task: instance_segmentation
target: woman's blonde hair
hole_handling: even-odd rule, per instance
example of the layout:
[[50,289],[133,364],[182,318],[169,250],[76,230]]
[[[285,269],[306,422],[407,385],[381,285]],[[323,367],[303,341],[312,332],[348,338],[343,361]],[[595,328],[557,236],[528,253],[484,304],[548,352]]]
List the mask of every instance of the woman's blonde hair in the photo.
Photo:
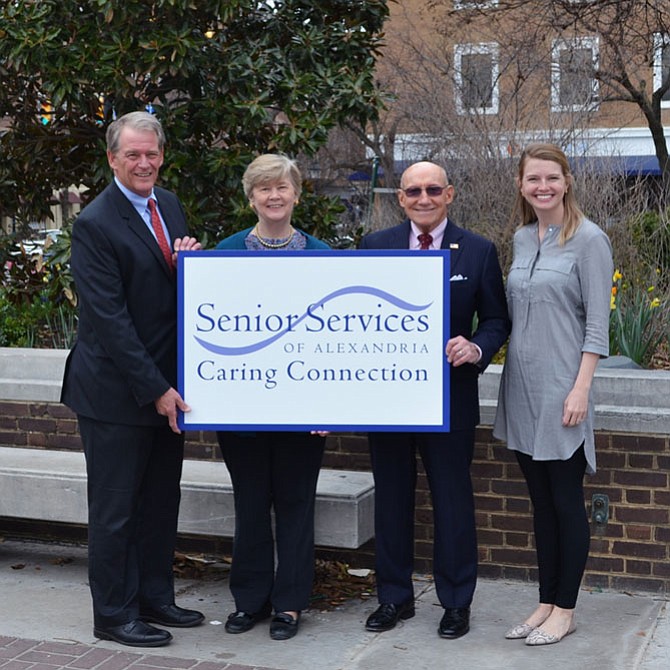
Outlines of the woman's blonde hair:
[[[525,148],[520,157],[517,178],[519,187],[522,181],[526,164],[529,159],[536,159],[550,161],[558,164],[566,180],[567,188],[563,198],[564,209],[562,229],[559,238],[559,244],[563,244],[573,236],[584,218],[584,215],[577,202],[574,192],[574,181],[566,155],[557,145],[546,143],[534,143]],[[512,216],[512,221],[519,222],[518,229],[536,221],[537,217],[533,209],[518,189]]]
[[245,196],[250,199],[254,188],[259,185],[271,182],[287,179],[292,185],[296,193],[296,197],[300,196],[302,188],[302,179],[300,171],[295,161],[282,154],[263,154],[254,159],[245,170],[242,180]]

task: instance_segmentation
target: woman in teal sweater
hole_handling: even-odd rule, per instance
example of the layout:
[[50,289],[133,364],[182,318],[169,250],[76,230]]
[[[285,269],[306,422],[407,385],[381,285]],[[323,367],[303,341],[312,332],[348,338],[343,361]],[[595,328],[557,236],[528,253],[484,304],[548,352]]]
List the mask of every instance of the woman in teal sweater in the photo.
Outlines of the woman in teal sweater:
[[[308,607],[314,575],[314,513],[316,486],[323,455],[325,440],[323,434],[272,431],[241,433],[220,431],[217,435],[222,455],[231,475],[234,492],[236,523],[230,584],[237,611],[229,615],[225,628],[228,633],[244,633],[274,612],[270,625],[270,638],[284,641],[297,634],[301,610]],[[216,248],[279,252],[285,250],[328,249],[328,245],[291,225],[291,216],[301,192],[301,175],[294,161],[282,155],[266,154],[258,157],[249,165],[243,177],[244,192],[258,217],[256,225],[222,240]],[[275,516],[276,544],[272,529],[272,509]]]

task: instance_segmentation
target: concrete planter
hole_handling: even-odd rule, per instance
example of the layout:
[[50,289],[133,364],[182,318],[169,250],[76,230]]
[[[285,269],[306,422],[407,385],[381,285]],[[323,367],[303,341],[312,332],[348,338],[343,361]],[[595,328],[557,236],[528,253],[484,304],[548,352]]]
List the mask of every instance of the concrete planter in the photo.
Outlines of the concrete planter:
[[[592,390],[596,408],[595,429],[616,432],[655,434],[670,434],[670,371],[608,368],[597,369]],[[503,365],[491,365],[480,378],[480,401],[483,425],[492,425],[497,403],[498,391]]]
[[53,349],[7,348],[0,348],[0,400],[34,401],[58,402],[60,397],[61,385],[68,350]]
[[[635,369],[602,368],[597,371],[593,390],[596,407],[596,429],[619,432],[658,434],[670,434],[670,371],[655,371]],[[67,350],[11,348],[0,348],[0,400],[58,402]],[[480,379],[480,390],[483,425],[491,425],[494,418],[502,365],[491,365]]]

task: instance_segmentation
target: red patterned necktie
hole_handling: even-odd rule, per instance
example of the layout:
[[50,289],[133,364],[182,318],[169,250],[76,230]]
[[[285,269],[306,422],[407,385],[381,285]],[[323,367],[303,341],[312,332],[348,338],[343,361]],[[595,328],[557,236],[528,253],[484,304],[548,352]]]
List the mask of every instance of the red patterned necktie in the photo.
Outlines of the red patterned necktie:
[[148,200],[148,204],[151,216],[151,223],[157,240],[162,253],[167,263],[171,270],[173,269],[172,254],[163,229],[159,215],[157,211],[155,199],[152,198]]
[[430,249],[433,241],[433,236],[427,233],[422,233],[418,235],[418,239],[420,244],[420,249],[425,250]]

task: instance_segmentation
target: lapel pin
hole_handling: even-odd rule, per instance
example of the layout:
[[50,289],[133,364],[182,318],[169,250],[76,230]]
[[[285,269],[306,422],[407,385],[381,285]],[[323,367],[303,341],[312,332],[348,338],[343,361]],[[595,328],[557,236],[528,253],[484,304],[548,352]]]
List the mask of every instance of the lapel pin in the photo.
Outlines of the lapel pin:
[[449,246],[450,249],[459,249],[459,244],[457,243],[450,243]]

